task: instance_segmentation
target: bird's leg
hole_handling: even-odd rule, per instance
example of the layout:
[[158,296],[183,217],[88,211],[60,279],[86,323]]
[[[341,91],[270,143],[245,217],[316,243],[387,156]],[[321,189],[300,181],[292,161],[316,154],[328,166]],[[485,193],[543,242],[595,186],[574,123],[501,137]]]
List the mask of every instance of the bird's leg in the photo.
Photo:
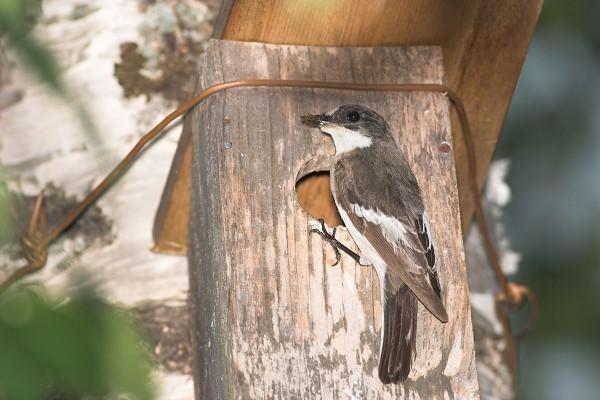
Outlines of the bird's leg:
[[321,226],[321,230],[315,228],[311,229],[310,233],[317,233],[326,241],[331,245],[335,253],[336,257],[336,262],[331,266],[336,266],[339,262],[341,257],[340,250],[344,251],[348,255],[352,258],[359,263],[361,258],[358,254],[351,250],[343,244],[336,239],[335,240],[335,235],[337,228],[333,228],[332,232],[331,234],[327,232],[323,218],[318,220]]

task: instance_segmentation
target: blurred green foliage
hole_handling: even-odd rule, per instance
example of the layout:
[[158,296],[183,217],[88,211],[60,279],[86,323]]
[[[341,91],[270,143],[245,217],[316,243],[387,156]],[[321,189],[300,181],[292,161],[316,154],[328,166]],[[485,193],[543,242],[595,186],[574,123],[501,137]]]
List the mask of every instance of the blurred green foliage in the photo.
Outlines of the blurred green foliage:
[[93,141],[98,141],[98,136],[95,125],[87,109],[83,103],[75,100],[67,85],[62,81],[60,66],[51,50],[37,39],[31,32],[42,10],[42,0],[0,0],[0,35],[5,38],[9,46],[17,52],[24,64],[30,69],[57,94],[70,104],[75,111],[85,132]]
[[[30,32],[41,10],[41,0],[0,0],[0,39],[4,39],[18,54],[24,60],[24,64],[30,68],[57,93],[65,98],[66,94],[60,79],[60,71],[58,65],[50,51],[31,37]],[[4,171],[0,168],[0,243],[5,243],[14,238],[12,219],[10,213],[12,200]]]
[[51,303],[33,291],[10,291],[0,298],[0,390],[0,398],[12,400],[104,398],[125,394],[140,400],[153,398],[153,389],[150,378],[151,364],[149,354],[141,345],[135,326],[125,312],[105,303],[89,289],[75,293],[70,299],[63,299],[62,304]]
[[2,0],[0,3],[0,30],[6,38],[10,46],[15,49],[24,61],[25,65],[29,67],[47,83],[50,87],[58,93],[64,96],[66,95],[65,89],[60,77],[60,70],[58,64],[50,50],[36,40],[30,33],[31,29],[37,18],[41,9],[41,0]]
[[10,239],[14,237],[13,232],[13,219],[11,216],[10,211],[12,207],[12,197],[3,173],[2,169],[0,169],[0,244],[5,243]]

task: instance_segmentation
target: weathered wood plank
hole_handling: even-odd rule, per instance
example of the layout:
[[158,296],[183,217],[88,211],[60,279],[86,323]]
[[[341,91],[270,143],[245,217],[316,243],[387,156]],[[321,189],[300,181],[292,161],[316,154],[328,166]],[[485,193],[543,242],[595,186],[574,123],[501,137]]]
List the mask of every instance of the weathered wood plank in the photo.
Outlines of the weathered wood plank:
[[[184,125],[171,166],[165,187],[155,217],[153,225],[153,238],[154,242],[153,251],[163,253],[178,255],[185,255],[187,246],[179,240],[171,240],[175,238],[188,238],[188,223],[182,223],[189,218],[189,193],[191,181],[190,172],[185,170],[187,165],[191,165],[192,153],[190,142],[191,131],[188,119],[184,119]],[[173,193],[181,193],[185,195],[172,196]]]
[[[367,93],[320,90],[243,88],[217,94],[198,107],[190,116],[193,129],[193,169],[189,253],[195,351],[196,399],[264,398],[422,398],[478,398],[478,391],[453,154],[439,151],[440,142],[451,142],[449,104],[441,93]],[[423,189],[424,199],[432,219],[433,233],[439,252],[442,287],[451,322],[442,325],[420,306],[417,356],[408,381],[402,385],[383,386],[377,378],[380,320],[378,280],[373,270],[344,257],[339,266],[329,267],[335,255],[317,236],[308,233],[314,221],[299,205],[294,188],[298,173],[311,158],[331,155],[334,148],[327,137],[300,124],[299,115],[331,109],[343,103],[359,103],[380,111],[391,125]],[[361,82],[443,82],[441,49],[429,47],[397,48],[323,48],[212,41],[205,57],[201,88],[220,81],[251,77],[270,78],[345,80]],[[337,238],[354,246],[349,234],[342,228]]]
[[[482,186],[524,58],[544,0],[508,0],[504,1],[464,0],[453,1],[435,0],[420,1],[408,0],[388,1],[384,0],[364,1],[332,0],[318,2],[302,0],[288,0],[284,2],[276,0],[224,0],[215,27],[214,38],[282,44],[333,46],[401,46],[421,44],[442,46],[449,85],[456,91],[463,100],[472,126],[478,165],[478,182]],[[472,198],[468,190],[468,171],[463,143],[459,138],[459,121],[453,118],[452,124],[455,140],[455,156],[458,179],[463,231],[466,232],[472,217],[473,207]],[[333,223],[337,220],[331,211],[334,205],[328,193],[321,190],[328,186],[327,177],[322,177],[304,185],[302,197],[308,202],[310,198],[317,198],[315,212]],[[163,234],[161,240],[185,244],[186,236],[175,236],[182,232],[174,231]],[[190,166],[181,160],[182,166],[178,179],[189,179]],[[177,193],[174,197],[187,197],[187,193]],[[179,218],[175,212],[170,218]]]

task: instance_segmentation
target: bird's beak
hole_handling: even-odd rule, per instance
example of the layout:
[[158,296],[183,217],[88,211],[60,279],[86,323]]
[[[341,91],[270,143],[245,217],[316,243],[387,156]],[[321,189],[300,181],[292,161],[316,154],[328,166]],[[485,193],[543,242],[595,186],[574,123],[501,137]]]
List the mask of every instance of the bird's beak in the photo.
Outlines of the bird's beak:
[[331,116],[325,114],[322,114],[318,115],[307,115],[301,116],[301,122],[306,125],[310,127],[317,128],[321,127],[324,123],[331,121]]

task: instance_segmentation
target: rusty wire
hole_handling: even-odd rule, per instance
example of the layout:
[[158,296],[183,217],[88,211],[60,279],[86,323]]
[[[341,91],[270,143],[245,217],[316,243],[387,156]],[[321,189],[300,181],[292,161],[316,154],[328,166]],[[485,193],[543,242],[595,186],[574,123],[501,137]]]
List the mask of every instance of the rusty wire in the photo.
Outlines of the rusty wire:
[[38,197],[28,227],[22,238],[24,254],[28,264],[18,269],[0,285],[0,294],[13,284],[23,277],[42,268],[47,260],[48,245],[60,235],[78,219],[84,211],[100,197],[118,177],[124,173],[147,144],[151,142],[173,121],[213,94],[229,89],[241,87],[279,87],[365,91],[407,92],[437,92],[445,94],[453,105],[460,122],[462,135],[467,154],[468,170],[468,184],[474,205],[476,219],[480,227],[487,255],[498,282],[500,289],[496,296],[497,312],[503,326],[507,347],[507,358],[511,367],[515,385],[517,377],[516,370],[517,360],[516,349],[507,313],[517,308],[527,300],[531,308],[529,321],[515,337],[520,337],[532,329],[539,315],[538,304],[535,294],[526,287],[508,281],[502,271],[498,255],[493,244],[481,203],[477,177],[477,168],[476,157],[472,134],[463,103],[459,96],[446,85],[430,83],[393,83],[383,84],[340,82],[330,82],[306,80],[284,80],[246,79],[220,83],[210,86],[194,97],[184,102],[142,137],[114,169],[58,224],[50,232],[46,232],[46,220],[43,202],[43,192]]

